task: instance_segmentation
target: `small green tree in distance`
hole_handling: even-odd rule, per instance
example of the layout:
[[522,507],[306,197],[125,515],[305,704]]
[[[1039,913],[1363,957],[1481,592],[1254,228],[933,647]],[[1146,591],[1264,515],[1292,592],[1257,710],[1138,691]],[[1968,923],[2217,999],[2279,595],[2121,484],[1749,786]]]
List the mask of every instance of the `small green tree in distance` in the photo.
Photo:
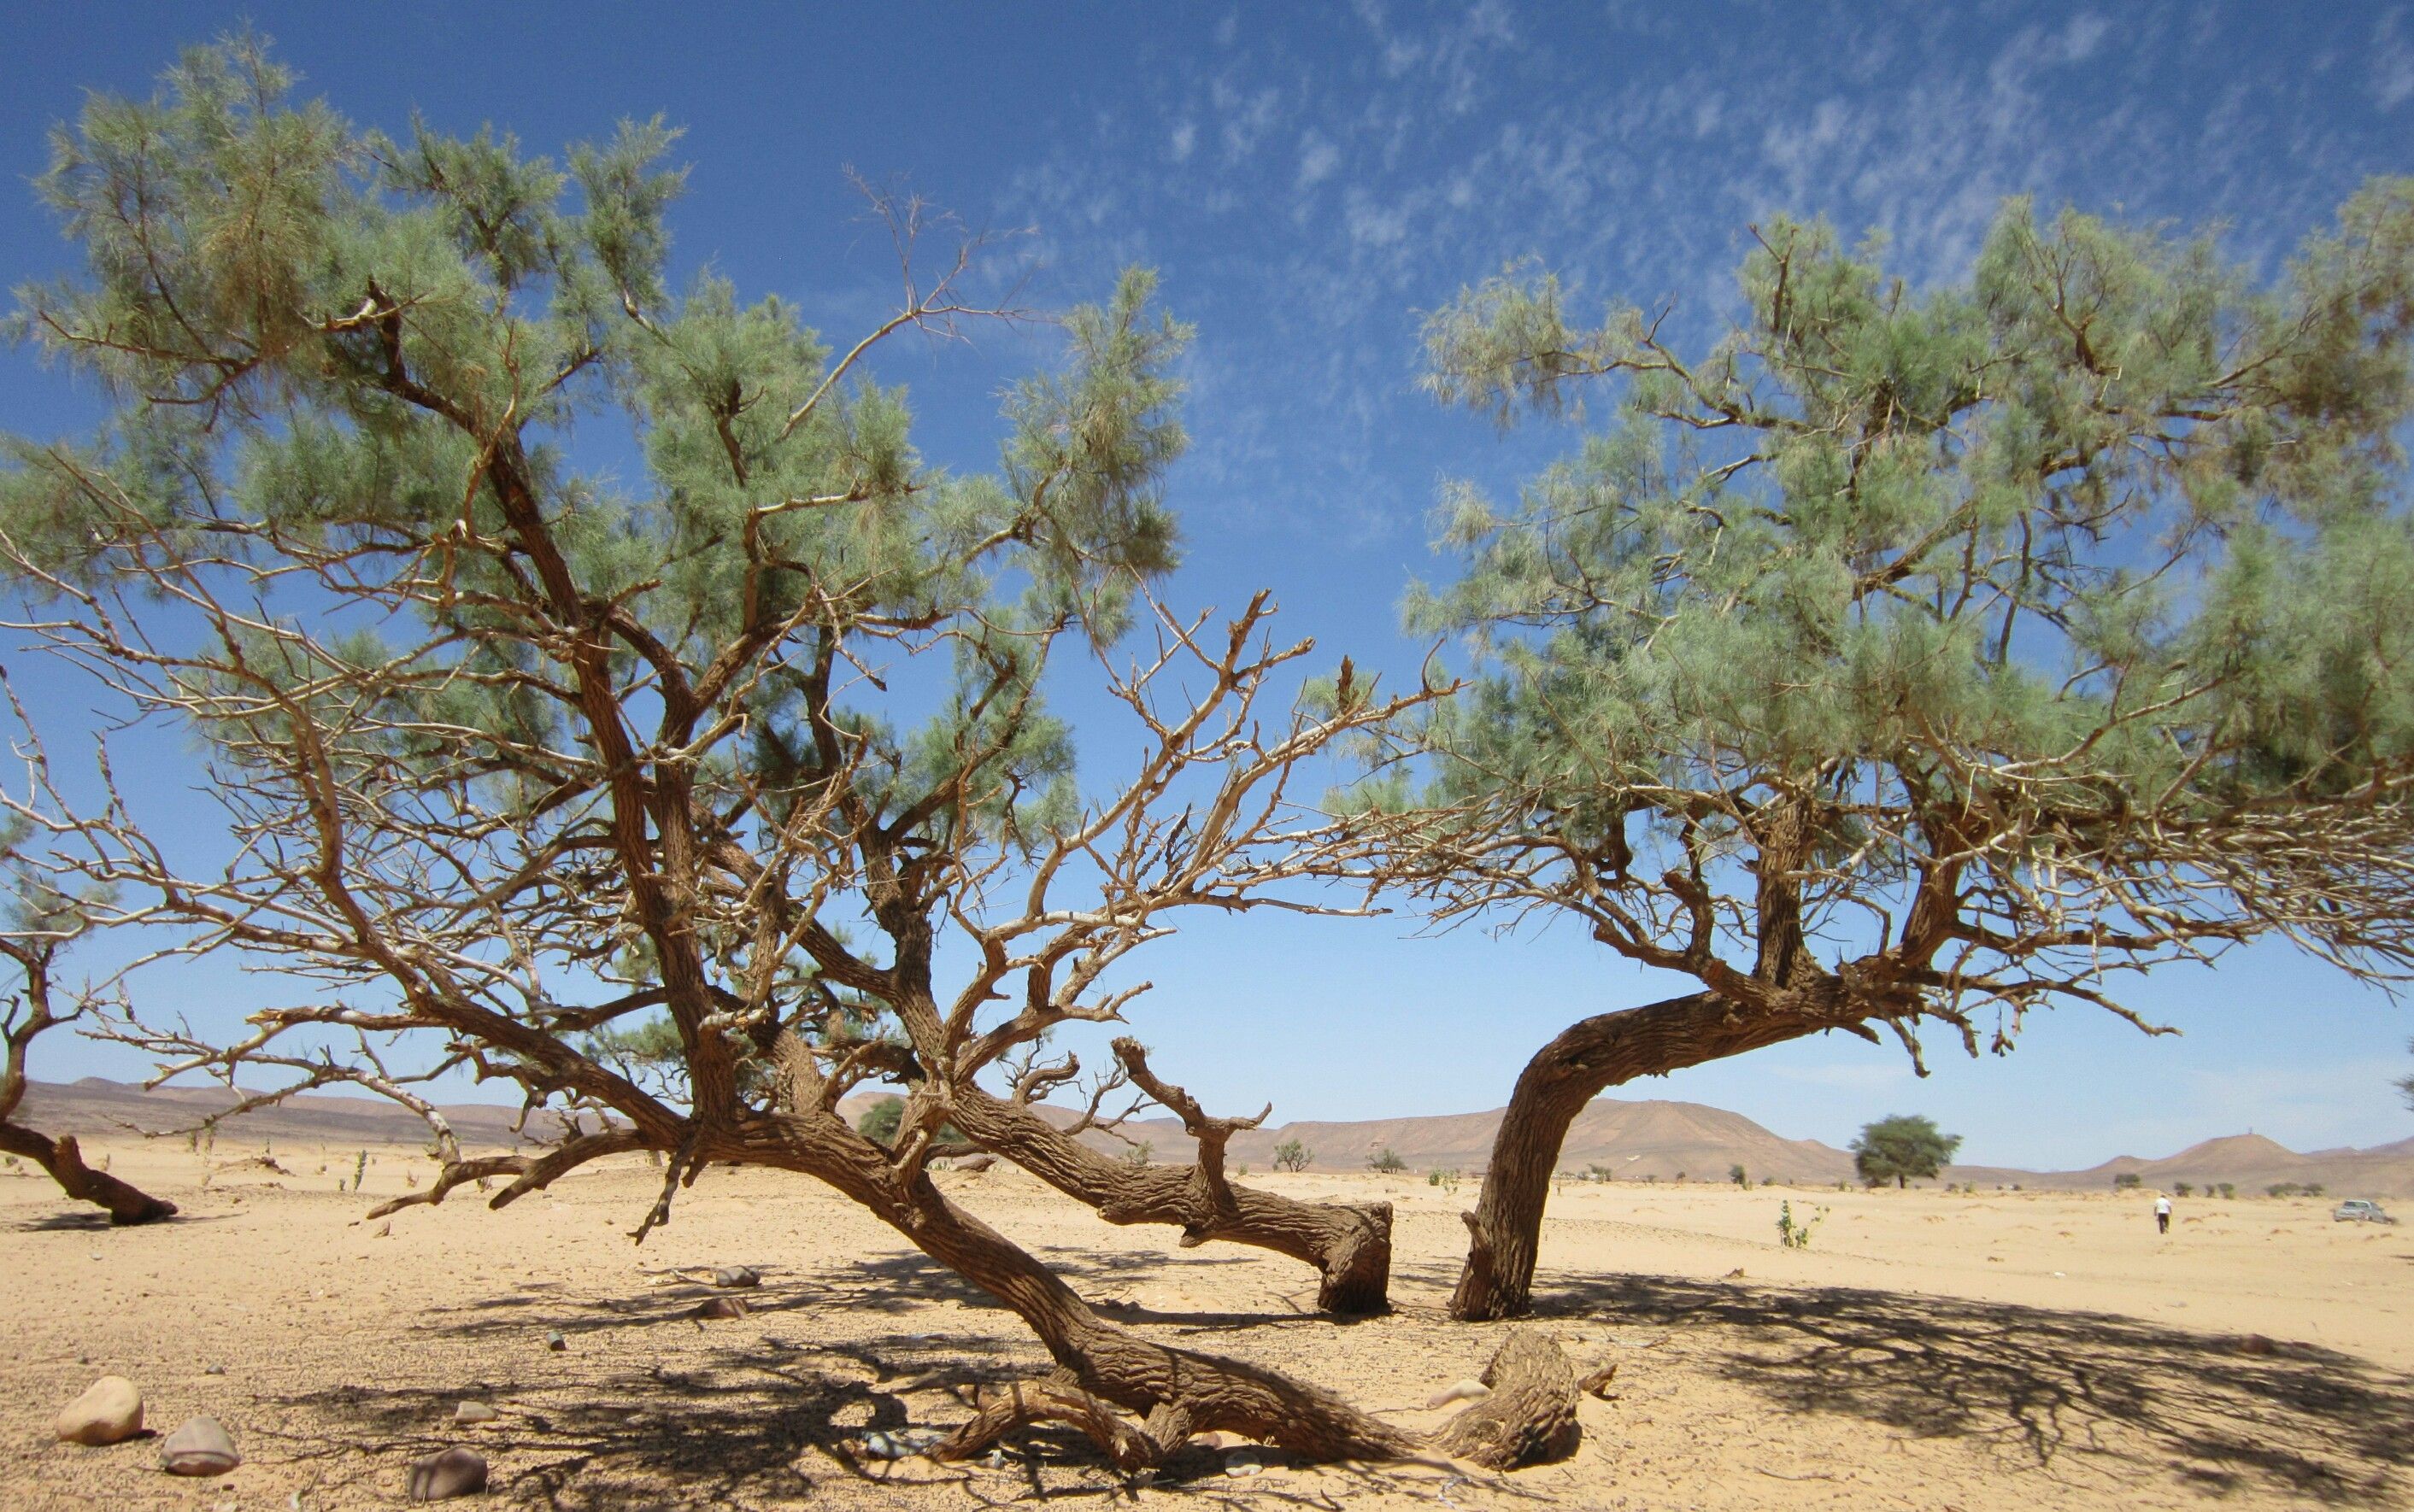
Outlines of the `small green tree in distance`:
[[1314,1152],[1296,1137],[1278,1142],[1273,1155],[1273,1163],[1277,1169],[1292,1173],[1300,1172],[1314,1160]]
[[1932,1120],[1923,1116],[1896,1115],[1866,1123],[1850,1147],[1856,1173],[1866,1185],[1878,1186],[1890,1179],[1902,1189],[1911,1178],[1933,1178],[1961,1143],[1961,1136],[1941,1134]]

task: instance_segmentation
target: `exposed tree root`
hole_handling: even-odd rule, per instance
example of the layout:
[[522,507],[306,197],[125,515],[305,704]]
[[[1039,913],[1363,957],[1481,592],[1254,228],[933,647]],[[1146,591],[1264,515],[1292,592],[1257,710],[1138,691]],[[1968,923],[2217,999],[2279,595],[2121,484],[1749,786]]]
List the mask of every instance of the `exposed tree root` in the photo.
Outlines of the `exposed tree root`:
[[[1374,1460],[1437,1454],[1503,1471],[1553,1461],[1572,1454],[1582,1439],[1575,1413],[1578,1386],[1572,1368],[1560,1346],[1543,1335],[1513,1329],[1481,1376],[1493,1392],[1422,1441],[1402,1433],[1390,1453],[1365,1455]],[[1047,1423],[1065,1423],[1080,1430],[1119,1469],[1128,1472],[1159,1465],[1181,1449],[1192,1431],[1192,1412],[1180,1401],[1159,1402],[1138,1423],[1104,1398],[1082,1388],[1070,1371],[1059,1371],[1047,1377],[983,1389],[975,1396],[976,1416],[930,1452],[932,1459],[953,1460],[972,1458],[1014,1430]]]
[[106,1208],[112,1225],[129,1226],[160,1221],[176,1215],[180,1209],[171,1202],[152,1196],[108,1173],[86,1166],[74,1135],[62,1135],[53,1139],[15,1123],[0,1122],[0,1150],[33,1161],[46,1171],[68,1197]]
[[1066,1423],[1081,1430],[1120,1469],[1127,1472],[1155,1466],[1180,1447],[1180,1441],[1161,1443],[1119,1413],[1113,1404],[1078,1386],[1060,1372],[1048,1377],[983,1389],[975,1398],[976,1415],[929,1452],[933,1460],[959,1460],[974,1457],[1014,1430],[1052,1422]]

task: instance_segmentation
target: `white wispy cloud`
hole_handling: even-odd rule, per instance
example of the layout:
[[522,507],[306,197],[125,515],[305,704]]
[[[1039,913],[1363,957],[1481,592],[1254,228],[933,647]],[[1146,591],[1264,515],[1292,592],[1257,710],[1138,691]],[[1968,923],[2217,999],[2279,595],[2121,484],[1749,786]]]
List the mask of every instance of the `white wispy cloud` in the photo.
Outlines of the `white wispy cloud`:
[[1330,177],[1340,164],[1340,150],[1319,131],[1312,128],[1302,135],[1295,185],[1302,189],[1309,188]]

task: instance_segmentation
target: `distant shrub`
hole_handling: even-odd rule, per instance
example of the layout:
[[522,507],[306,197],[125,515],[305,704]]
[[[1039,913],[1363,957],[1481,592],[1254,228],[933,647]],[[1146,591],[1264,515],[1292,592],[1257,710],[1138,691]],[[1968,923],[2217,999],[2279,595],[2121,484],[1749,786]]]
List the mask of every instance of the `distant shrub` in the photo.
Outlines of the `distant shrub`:
[[2117,1191],[2128,1191],[2139,1188],[2142,1183],[2142,1177],[2137,1172],[2124,1172],[2117,1175],[2112,1178],[2112,1186]]
[[1611,1167],[1598,1164],[1592,1164],[1586,1166],[1586,1179],[1598,1182],[1607,1182],[1615,1179],[1615,1170]]
[[2217,1191],[2219,1196],[2225,1200],[2234,1199],[2235,1194],[2235,1187],[2233,1183],[2222,1182],[2210,1190]]
[[1150,1164],[1153,1156],[1153,1141],[1143,1140],[1130,1147],[1122,1157],[1125,1164],[1134,1166],[1144,1166]]
[[1451,1192],[1456,1192],[1462,1178],[1459,1171],[1455,1168],[1429,1170],[1427,1177],[1428,1184]]
[[2277,1198],[2299,1196],[2319,1197],[2325,1193],[2325,1187],[2318,1183],[2280,1182],[2266,1188],[2268,1195]]
[[2189,1183],[2183,1181],[2174,1183],[2172,1191],[2175,1196],[2184,1198],[2192,1196],[2195,1191],[2194,1187]]
[[1293,1173],[1303,1170],[1314,1158],[1314,1152],[1295,1137],[1278,1143],[1273,1154],[1273,1163],[1277,1169]]
[[1739,1164],[1731,1165],[1728,1175],[1731,1181],[1739,1187],[1748,1187],[1750,1183],[1746,1167]]
[[1407,1162],[1387,1145],[1367,1157],[1368,1169],[1384,1173],[1397,1173],[1407,1169]]

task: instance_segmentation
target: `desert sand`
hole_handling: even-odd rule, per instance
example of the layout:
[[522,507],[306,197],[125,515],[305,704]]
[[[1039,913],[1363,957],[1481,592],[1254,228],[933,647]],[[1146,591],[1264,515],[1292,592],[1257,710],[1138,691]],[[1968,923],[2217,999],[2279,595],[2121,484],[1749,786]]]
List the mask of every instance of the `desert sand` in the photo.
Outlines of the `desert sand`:
[[[641,1250],[626,1238],[659,1180],[639,1159],[589,1170],[499,1213],[466,1192],[380,1224],[356,1220],[434,1168],[411,1148],[373,1149],[365,1193],[338,1192],[355,1151],[277,1141],[278,1172],[233,1164],[252,1150],[223,1137],[210,1157],[161,1141],[98,1142],[118,1171],[186,1209],[172,1225],[112,1232],[36,1176],[0,1178],[0,1506],[341,1509],[398,1505],[408,1461],[454,1442],[478,1445],[495,1468],[485,1505],[569,1509],[1194,1505],[1198,1507],[2049,1508],[2414,1505],[2414,1229],[2331,1223],[2327,1200],[2182,1200],[2170,1237],[2155,1236],[2147,1195],[1611,1184],[1569,1186],[1553,1199],[1532,1326],[1557,1336],[1580,1366],[1616,1362],[1612,1400],[1584,1401],[1585,1445],[1571,1461],[1506,1475],[1285,1464],[1243,1478],[1226,1475],[1227,1446],[1192,1448],[1147,1487],[1127,1486],[1077,1439],[1036,1434],[998,1463],[939,1468],[862,1456],[867,1430],[958,1423],[956,1386],[1042,1370],[1045,1357],[1021,1326],[839,1198],[778,1172],[710,1171]],[[1181,1251],[1170,1229],[1116,1228],[1004,1166],[941,1178],[960,1200],[1048,1258],[1114,1316],[1168,1341],[1289,1371],[1413,1426],[1439,1421],[1427,1394],[1481,1368],[1510,1325],[1455,1326],[1442,1313],[1472,1195],[1409,1177],[1316,1174],[1252,1178],[1301,1196],[1387,1197],[1400,1206],[1393,1315],[1340,1327],[1302,1312],[1311,1278],[1296,1265],[1231,1245]],[[92,1449],[52,1441],[55,1411],[103,1373],[135,1380],[157,1431],[206,1412],[233,1430],[246,1463],[223,1479],[180,1482],[156,1470],[156,1438]],[[750,1316],[701,1324],[686,1315],[707,1293],[666,1270],[739,1263],[764,1271]],[[1778,1245],[1779,1203],[1819,1222],[1808,1251]],[[495,1424],[454,1427],[462,1401],[499,1408]]]

